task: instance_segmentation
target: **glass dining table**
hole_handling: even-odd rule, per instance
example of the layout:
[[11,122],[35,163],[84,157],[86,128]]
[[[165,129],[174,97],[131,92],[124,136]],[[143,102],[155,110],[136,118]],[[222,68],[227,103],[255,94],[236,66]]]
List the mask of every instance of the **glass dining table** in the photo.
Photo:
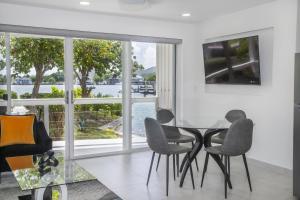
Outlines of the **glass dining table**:
[[[171,126],[176,127],[185,131],[195,136],[196,141],[193,147],[192,151],[190,155],[191,159],[191,163],[193,162],[200,151],[203,147],[203,146],[206,148],[212,146],[211,139],[212,137],[222,131],[227,130],[230,126],[232,124],[225,119],[220,120],[216,120],[216,118],[212,117],[201,117],[199,118],[198,118],[196,123],[192,124],[189,123],[184,121],[179,121],[174,125],[162,125],[165,126]],[[180,167],[179,171],[182,173],[180,183],[180,188],[183,185],[187,171],[189,170],[189,162],[187,162],[187,156],[185,156],[180,166]],[[211,156],[216,162],[220,168],[223,173],[226,173],[225,171],[225,167],[220,156],[218,155],[211,155]],[[228,179],[228,184],[229,188],[233,188],[231,183],[230,178],[227,174],[226,175]]]

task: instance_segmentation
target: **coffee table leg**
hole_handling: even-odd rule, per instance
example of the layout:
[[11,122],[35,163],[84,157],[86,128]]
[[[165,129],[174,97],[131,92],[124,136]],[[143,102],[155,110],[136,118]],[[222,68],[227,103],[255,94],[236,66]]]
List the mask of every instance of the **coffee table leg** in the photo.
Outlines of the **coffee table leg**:
[[61,197],[61,200],[68,200],[68,195],[67,186],[65,185],[60,185],[61,195],[62,199]]
[[[52,200],[52,187],[46,187],[48,188],[44,188],[36,189],[31,191],[31,200]],[[61,185],[59,186],[61,195],[61,200],[68,200],[68,196],[67,187],[66,185]]]
[[52,187],[45,187],[47,188],[43,188],[32,190],[32,200],[52,200]]
[[35,190],[31,190],[31,200],[35,200]]

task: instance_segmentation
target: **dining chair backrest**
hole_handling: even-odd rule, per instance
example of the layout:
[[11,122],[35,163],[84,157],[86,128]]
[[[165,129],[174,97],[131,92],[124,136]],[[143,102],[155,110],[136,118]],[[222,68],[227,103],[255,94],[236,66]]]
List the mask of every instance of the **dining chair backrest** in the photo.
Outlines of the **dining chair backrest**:
[[151,150],[157,153],[163,154],[168,151],[167,150],[168,144],[167,139],[163,130],[160,123],[156,120],[152,118],[146,118],[145,121],[145,126],[146,132],[147,142]]
[[244,111],[240,110],[231,110],[228,112],[227,113],[225,117],[228,121],[232,123],[237,120],[241,119],[245,119],[246,117],[246,113]]
[[[244,111],[240,110],[231,110],[227,112],[225,116],[225,119],[231,123],[232,123],[237,120],[241,119],[245,119],[246,117],[246,113]],[[223,139],[225,138],[227,131],[228,130],[224,130],[219,133],[219,137]]]
[[226,113],[225,117],[228,121],[232,123],[233,122],[240,119],[245,119],[246,117],[246,113],[242,110],[230,110],[230,111]]
[[236,121],[232,123],[232,124],[228,130],[224,140],[224,142],[222,146],[222,152],[226,155],[231,156],[235,156],[242,155],[249,151],[252,145],[253,129],[253,124],[252,120],[248,119],[240,119]]
[[165,124],[168,123],[174,119],[175,117],[171,110],[165,109],[158,109],[157,114],[157,119],[161,124]]

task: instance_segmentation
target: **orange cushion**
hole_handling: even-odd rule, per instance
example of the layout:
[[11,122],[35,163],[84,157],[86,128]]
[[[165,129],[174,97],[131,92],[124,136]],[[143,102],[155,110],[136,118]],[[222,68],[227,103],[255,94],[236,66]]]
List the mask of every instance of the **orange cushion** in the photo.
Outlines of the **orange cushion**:
[[10,168],[12,169],[10,170],[16,170],[29,168],[33,168],[34,164],[33,166],[33,156],[31,155],[29,156],[25,156],[11,157],[7,157],[6,159],[8,163]]
[[33,127],[35,115],[17,116],[11,116],[5,115],[7,116],[0,116],[1,128],[0,147],[5,146],[19,144],[35,144],[34,137]]

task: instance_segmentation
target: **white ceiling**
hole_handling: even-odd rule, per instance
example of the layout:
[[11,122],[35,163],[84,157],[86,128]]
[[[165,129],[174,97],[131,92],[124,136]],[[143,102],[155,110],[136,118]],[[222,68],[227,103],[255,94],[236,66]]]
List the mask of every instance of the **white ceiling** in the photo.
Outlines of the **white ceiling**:
[[[189,22],[196,22],[213,17],[237,11],[273,1],[274,0],[149,0],[149,5],[138,7],[125,5],[119,2],[123,0],[85,0],[86,1],[90,1],[90,6],[82,6],[78,3],[83,0],[0,0],[0,2],[12,3],[16,4],[37,6],[42,7],[57,8],[62,9],[86,11],[93,12],[114,14],[117,15],[124,15],[138,17],[142,17]],[[184,18],[180,15],[185,12],[192,13],[191,17]]]

